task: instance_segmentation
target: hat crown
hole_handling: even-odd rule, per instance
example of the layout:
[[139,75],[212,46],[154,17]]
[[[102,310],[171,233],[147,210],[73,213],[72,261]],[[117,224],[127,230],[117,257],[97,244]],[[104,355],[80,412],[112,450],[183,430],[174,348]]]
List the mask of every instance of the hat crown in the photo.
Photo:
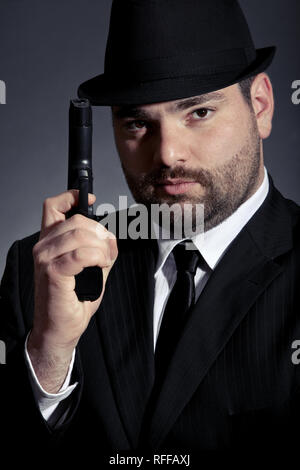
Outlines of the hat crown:
[[[201,57],[210,57],[215,63],[215,53],[237,49],[244,51],[244,55],[238,58],[233,55],[232,59],[235,64],[243,58],[246,64],[255,58],[255,49],[247,23],[241,8],[236,0],[114,0],[112,6],[109,31],[105,57],[105,72],[109,74],[115,74],[118,70],[122,70],[125,63],[127,68],[132,67],[132,72],[138,75],[138,70],[135,69],[136,63],[157,60],[181,57],[186,59],[174,64],[174,70],[180,71],[187,63],[188,69],[192,64],[197,65]],[[155,74],[155,66],[151,62],[151,70]],[[205,65],[209,65],[206,60]],[[170,73],[170,63],[168,69]]]
[[95,105],[137,105],[175,100],[210,92],[230,86],[264,71],[272,62],[276,50],[274,46],[255,49],[246,20],[237,0],[113,0],[112,5],[109,31],[105,56],[105,72],[82,83],[78,90],[78,97],[87,98]]

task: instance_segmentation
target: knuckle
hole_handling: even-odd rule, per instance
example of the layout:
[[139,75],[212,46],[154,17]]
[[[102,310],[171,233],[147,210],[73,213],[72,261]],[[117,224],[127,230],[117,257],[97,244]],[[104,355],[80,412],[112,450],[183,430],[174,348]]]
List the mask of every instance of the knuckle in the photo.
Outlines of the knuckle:
[[109,233],[107,228],[103,225],[101,223],[97,223],[97,224],[99,227],[99,229],[105,233]]
[[43,207],[46,211],[47,210],[51,207],[52,202],[52,198],[50,197],[49,197],[45,199],[43,203]]
[[44,275],[45,275],[47,279],[51,279],[53,276],[54,267],[52,263],[47,263],[46,265],[45,263]]
[[100,258],[98,250],[94,248],[90,248],[84,247],[85,248],[73,250],[72,255],[72,260],[77,263],[84,264],[84,262],[93,263],[97,264],[99,262],[99,258]]
[[75,224],[81,226],[84,221],[84,219],[86,219],[83,215],[79,214],[74,214],[72,217]]
[[76,249],[72,251],[72,260],[76,262],[80,262],[82,259],[82,251],[80,249]]
[[78,227],[74,229],[73,229],[72,233],[72,237],[76,238],[77,241],[82,241],[86,238],[86,234],[85,234],[83,229]]
[[117,239],[116,240],[116,235],[112,232],[108,232],[109,237],[112,241],[116,241]]
[[96,222],[97,225],[95,227],[96,233],[98,237],[102,240],[106,240],[115,237],[113,233],[108,231],[106,228],[107,227],[102,226],[101,224]]
[[43,266],[45,263],[45,258],[42,252],[40,252],[36,254],[35,259],[35,264],[39,266]]
[[96,231],[100,233],[104,233],[108,232],[107,228],[99,222],[96,222]]

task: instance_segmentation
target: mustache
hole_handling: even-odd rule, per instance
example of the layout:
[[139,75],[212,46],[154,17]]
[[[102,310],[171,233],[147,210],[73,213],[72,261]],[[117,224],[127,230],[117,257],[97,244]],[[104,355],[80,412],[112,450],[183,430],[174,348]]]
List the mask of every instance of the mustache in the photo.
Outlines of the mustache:
[[195,181],[199,183],[204,187],[208,187],[212,185],[212,176],[210,172],[206,170],[202,169],[193,170],[182,167],[177,167],[173,168],[159,168],[149,173],[142,176],[141,181],[142,184],[151,185],[155,185],[159,182],[162,183],[167,180],[172,179],[183,179]]

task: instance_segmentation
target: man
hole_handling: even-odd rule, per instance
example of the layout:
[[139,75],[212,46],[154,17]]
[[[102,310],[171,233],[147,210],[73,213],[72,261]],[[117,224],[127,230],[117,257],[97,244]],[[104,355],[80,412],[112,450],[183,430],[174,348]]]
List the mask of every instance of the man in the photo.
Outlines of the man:
[[[264,167],[262,142],[271,134],[274,105],[271,81],[264,71],[271,62],[275,51],[273,47],[255,50],[247,25],[237,2],[216,0],[167,1],[115,0],[113,5],[105,63],[105,73],[86,82],[79,89],[79,96],[89,98],[94,105],[111,105],[116,144],[127,181],[135,199],[149,208],[156,203],[179,204],[184,212],[187,205],[204,204],[204,241],[199,233],[193,236],[194,271],[180,267],[188,258],[187,251],[180,255],[179,240],[117,240],[96,222],[79,215],[66,219],[65,215],[78,201],[77,191],[69,191],[44,201],[41,231],[11,246],[1,287],[2,330],[9,348],[10,379],[8,391],[21,432],[28,433],[31,442],[38,438],[43,443],[56,444],[70,454],[75,447],[107,453],[117,450],[129,451],[255,449],[262,447],[292,445],[299,409],[299,373],[291,358],[293,341],[300,337],[298,313],[299,247],[299,207],[281,196]],[[74,276],[85,267],[95,265],[103,268],[104,290],[95,302],[79,302],[74,289]],[[89,204],[96,200],[90,194]]]

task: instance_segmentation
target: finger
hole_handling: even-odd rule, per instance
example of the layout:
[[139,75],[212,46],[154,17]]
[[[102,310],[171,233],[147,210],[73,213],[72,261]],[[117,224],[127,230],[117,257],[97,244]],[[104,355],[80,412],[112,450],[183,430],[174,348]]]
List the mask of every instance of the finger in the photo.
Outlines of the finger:
[[85,267],[94,266],[98,266],[102,268],[110,267],[112,263],[111,259],[106,256],[105,252],[99,249],[88,247],[81,247],[74,250],[64,254],[52,261],[51,265],[55,272],[63,276],[73,276],[81,272]]
[[[79,194],[79,190],[71,189],[60,194],[56,196],[45,199],[43,206],[43,213],[42,220],[41,229],[44,230],[53,225],[61,221],[65,220],[65,215],[70,209],[78,204]],[[96,199],[95,195],[89,193],[88,200],[89,205],[94,203]]]
[[100,240],[95,231],[86,230],[82,228],[76,228],[52,238],[49,240],[43,239],[44,243],[39,245],[39,257],[43,259],[44,262],[48,262],[66,253],[81,247],[89,247],[101,249],[106,252],[106,256],[111,259],[114,259],[115,253],[113,247],[111,248],[108,240],[106,241]]
[[[103,225],[96,221],[80,214],[76,214],[71,217],[65,220],[61,223],[55,225],[51,227],[51,229],[44,233],[39,242],[41,245],[45,244],[45,245],[55,240],[56,237],[65,233],[66,232],[78,229],[82,229],[91,231],[94,235],[96,233],[97,237],[102,240],[108,237],[102,234],[108,231]],[[110,238],[116,238],[113,234]]]

